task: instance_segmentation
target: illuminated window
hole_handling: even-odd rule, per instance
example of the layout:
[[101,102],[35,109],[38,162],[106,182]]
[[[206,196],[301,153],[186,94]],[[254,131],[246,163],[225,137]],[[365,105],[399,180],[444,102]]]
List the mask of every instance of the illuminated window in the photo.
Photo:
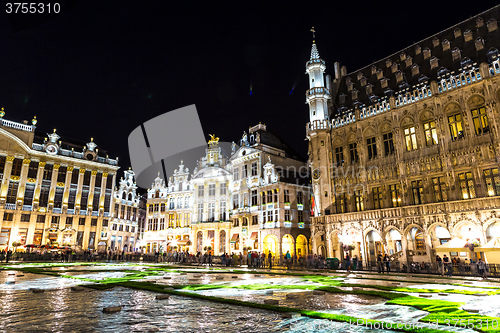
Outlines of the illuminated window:
[[448,119],[450,131],[452,141],[458,140],[463,138],[464,136],[462,120],[462,117],[460,113],[448,117]]
[[393,134],[392,132],[388,132],[390,133],[383,134],[384,147],[385,153],[386,156],[394,154],[395,150],[393,140]]
[[459,179],[459,182],[462,194],[462,198],[465,199],[472,199],[476,197],[475,188],[473,179],[472,172],[465,172],[467,173],[462,173],[458,175]]
[[414,203],[415,205],[422,204],[423,202],[423,184],[422,180],[418,180],[416,181],[412,181],[411,183],[413,195]]
[[483,171],[488,196],[496,196],[500,195],[500,177],[498,173],[498,169],[496,168],[492,168],[494,169],[488,169]]
[[367,145],[368,155],[368,159],[374,159],[377,155],[377,150],[375,137],[373,137],[368,139],[367,140]]
[[383,204],[382,189],[381,187],[376,187],[372,188],[372,194],[374,205],[374,209],[379,209],[383,208]]
[[447,196],[446,187],[444,179],[444,177],[437,177],[432,179],[432,183],[434,194],[434,198],[436,202],[448,201],[447,200]]
[[416,138],[415,127],[413,126],[409,127],[404,129],[404,133],[406,148],[407,151],[416,150],[417,148],[417,143]]
[[356,211],[363,211],[364,209],[363,195],[363,191],[361,190],[356,190],[354,191],[354,195],[355,201]]
[[258,166],[257,162],[252,162],[251,167],[251,176],[256,176],[258,173]]
[[338,195],[337,194],[336,203],[337,209],[337,213],[346,213],[347,211],[347,199],[345,193],[343,193]]
[[438,143],[438,139],[437,134],[435,121],[433,120],[423,124],[425,137],[427,146],[435,145]]
[[472,110],[471,109],[472,114],[472,117],[476,135],[479,135],[483,133],[488,133],[489,131],[489,127],[488,118],[486,114],[485,107],[480,107],[480,108]]
[[424,236],[422,232],[417,232],[415,236],[415,242],[416,250],[425,250],[425,247]]
[[400,188],[400,184],[393,184],[389,186],[390,194],[391,192],[392,206],[395,207],[400,207],[402,203],[401,192]]

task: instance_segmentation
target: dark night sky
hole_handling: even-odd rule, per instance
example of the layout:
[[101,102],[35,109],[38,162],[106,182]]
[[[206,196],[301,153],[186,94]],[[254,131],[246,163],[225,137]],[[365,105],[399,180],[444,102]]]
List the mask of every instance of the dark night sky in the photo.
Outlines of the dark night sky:
[[206,136],[213,132],[223,141],[236,141],[249,126],[262,122],[305,157],[307,146],[304,140],[308,111],[304,95],[306,87],[305,63],[309,58],[312,37],[309,29],[315,25],[320,56],[327,62],[329,74],[335,61],[347,66],[348,72],[356,70],[496,5],[497,1],[463,2],[459,1],[427,2],[384,2],[336,1],[273,5],[251,2],[235,2],[224,5],[214,2],[175,4],[165,1],[88,1],[62,1],[64,14],[54,15],[51,20],[31,27],[34,17],[8,17],[2,9],[0,17],[0,105],[6,108],[6,119],[19,121],[37,116],[39,128],[49,132],[56,127],[59,135],[84,140],[94,137],[94,141],[112,157],[119,156],[121,168],[126,169],[130,166],[127,143],[128,134],[143,122],[171,110],[191,104],[196,104]]

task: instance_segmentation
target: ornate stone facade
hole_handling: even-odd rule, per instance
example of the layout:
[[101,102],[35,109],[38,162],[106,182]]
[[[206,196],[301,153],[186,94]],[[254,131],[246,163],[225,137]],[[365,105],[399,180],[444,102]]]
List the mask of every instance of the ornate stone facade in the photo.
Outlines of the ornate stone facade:
[[[498,51],[500,36],[496,19],[500,11],[499,6],[350,74],[336,62],[333,78],[318,86],[318,77],[311,74],[319,71],[322,76],[326,67],[314,43],[310,61],[306,65],[311,88],[306,95],[310,107],[311,119],[306,128],[309,145],[309,163],[313,172],[313,189],[317,205],[316,216],[312,218],[312,232],[313,252],[342,258],[348,245],[353,245],[351,252],[366,261],[373,261],[379,251],[402,261],[434,261],[436,247],[455,237],[468,241],[479,240],[482,244],[499,235],[500,222],[496,217],[500,209],[500,136],[498,124],[500,117],[500,73]],[[329,101],[329,113],[323,117],[313,116],[314,100]],[[466,247],[464,253],[456,252],[451,256],[472,256]]]

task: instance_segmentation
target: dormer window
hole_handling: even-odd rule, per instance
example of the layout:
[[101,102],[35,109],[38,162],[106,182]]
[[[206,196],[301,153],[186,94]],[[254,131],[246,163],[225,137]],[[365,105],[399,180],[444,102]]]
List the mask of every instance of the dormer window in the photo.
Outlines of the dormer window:
[[416,64],[415,63],[412,67],[412,76],[420,75],[419,74],[419,66]]
[[456,28],[454,31],[454,36],[455,38],[459,38],[461,35],[461,30],[460,28]]
[[435,57],[432,57],[430,60],[431,69],[437,68],[438,66],[439,59]]
[[412,64],[412,57],[408,56],[405,61],[405,63],[406,67],[410,67]]
[[373,86],[372,84],[368,84],[366,87],[366,94],[369,95],[373,93]]
[[352,91],[353,89],[354,84],[352,82],[348,81],[347,84],[347,88],[348,92]]
[[345,102],[346,95],[342,93],[342,94],[339,95],[339,102],[340,104],[344,104]]
[[366,77],[362,76],[364,77],[361,77],[359,81],[360,81],[361,87],[363,87],[367,84],[367,80]]
[[421,46],[417,45],[416,47],[415,45],[415,55],[419,55],[421,52]]
[[433,47],[435,47],[439,46],[440,42],[438,38],[436,36],[432,41]]
[[380,80],[383,76],[383,72],[382,70],[378,70],[376,74],[378,80]]
[[406,59],[406,55],[403,51],[400,55],[400,60],[403,61]]
[[371,65],[371,73],[372,75],[376,73],[377,71],[377,67],[373,65],[372,67]]
[[381,83],[381,87],[384,89],[387,88],[388,84],[388,79],[386,78],[382,78],[380,82]]
[[496,19],[492,19],[487,22],[487,26],[488,32],[492,32],[498,29],[498,24]]
[[443,52],[446,51],[450,49],[450,43],[449,41],[445,39],[442,43]]
[[396,72],[395,77],[396,75],[396,81],[398,84],[402,82],[403,80],[403,73],[401,71],[397,71],[399,72]]
[[427,59],[429,59],[431,57],[431,53],[430,49],[426,48],[423,50],[423,54],[424,60]]
[[459,48],[454,48],[452,52],[452,55],[453,61],[456,61],[461,59],[461,52]]
[[391,72],[394,73],[398,70],[398,65],[394,62],[393,61],[391,68]]
[[358,96],[358,91],[357,89],[353,89],[352,92],[352,98],[353,100],[357,100]]
[[472,36],[472,32],[470,30],[466,30],[464,33],[464,38],[465,42],[471,41],[473,37]]
[[482,50],[484,47],[484,40],[481,38],[477,38],[475,42],[475,45],[476,51]]
[[484,21],[482,17],[478,17],[476,20],[476,24],[477,28],[483,27],[484,25]]
[[387,68],[388,68],[392,65],[392,61],[388,59],[387,59],[385,63]]

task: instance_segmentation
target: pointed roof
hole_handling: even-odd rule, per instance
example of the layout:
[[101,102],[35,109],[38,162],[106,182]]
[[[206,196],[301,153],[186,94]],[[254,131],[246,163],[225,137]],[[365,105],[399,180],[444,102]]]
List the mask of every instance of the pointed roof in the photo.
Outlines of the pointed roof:
[[319,53],[315,42],[314,40],[312,45],[311,52],[310,60],[319,59],[320,59]]

